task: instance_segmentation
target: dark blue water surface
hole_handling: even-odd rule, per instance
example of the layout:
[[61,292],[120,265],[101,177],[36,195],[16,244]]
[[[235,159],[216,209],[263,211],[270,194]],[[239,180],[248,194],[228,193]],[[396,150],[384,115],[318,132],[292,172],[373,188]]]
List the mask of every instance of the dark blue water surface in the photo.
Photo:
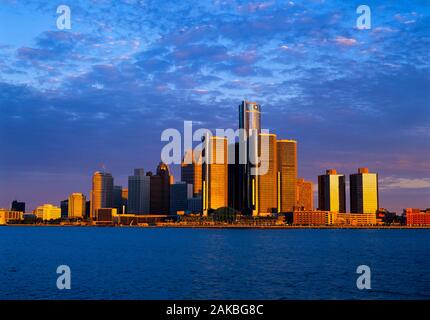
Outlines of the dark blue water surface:
[[[318,229],[282,230],[137,228],[43,227],[8,227],[0,227],[0,299],[7,299],[430,299],[430,230],[352,230]],[[58,290],[56,286],[57,277],[56,270],[58,265],[67,265],[71,268],[72,290]],[[356,268],[360,265],[368,265],[371,269],[371,290],[358,290],[356,286]]]

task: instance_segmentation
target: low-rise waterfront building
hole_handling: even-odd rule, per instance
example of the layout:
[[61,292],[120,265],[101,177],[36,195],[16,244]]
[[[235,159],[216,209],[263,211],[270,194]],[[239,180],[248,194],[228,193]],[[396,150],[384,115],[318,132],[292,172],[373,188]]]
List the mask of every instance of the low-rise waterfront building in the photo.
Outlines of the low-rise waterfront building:
[[406,224],[409,226],[430,226],[430,209],[422,210],[421,210],[417,208],[407,208],[403,210],[406,217]]
[[0,225],[3,225],[11,223],[20,223],[22,220],[23,222],[23,212],[21,211],[17,211],[5,209],[0,209]]
[[37,207],[34,213],[35,213],[36,217],[39,219],[46,221],[52,220],[56,220],[61,218],[61,208],[53,205],[51,204],[44,204],[44,205]]

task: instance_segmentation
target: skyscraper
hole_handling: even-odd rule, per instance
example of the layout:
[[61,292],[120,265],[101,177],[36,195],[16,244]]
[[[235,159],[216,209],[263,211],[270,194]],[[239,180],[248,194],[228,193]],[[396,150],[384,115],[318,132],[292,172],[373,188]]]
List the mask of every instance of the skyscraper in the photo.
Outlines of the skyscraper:
[[238,186],[240,191],[238,198],[242,211],[246,214],[258,215],[258,210],[255,199],[257,195],[252,193],[256,191],[255,185],[257,186],[256,179],[257,181],[256,175],[253,175],[251,169],[254,168],[257,163],[258,153],[258,140],[261,129],[261,106],[257,103],[244,100],[239,106],[239,129],[243,130],[243,136],[239,136],[239,153],[246,154],[246,164],[238,164],[239,176]]
[[120,214],[125,212],[121,211],[123,210],[123,206],[122,191],[123,190],[122,186],[114,186],[113,191],[113,208],[116,208],[118,213]]
[[255,206],[259,215],[266,215],[278,212],[278,185],[277,148],[277,142],[275,134],[260,133],[259,147],[261,162],[260,167],[262,171],[264,167],[268,168],[266,173],[260,172],[260,175],[255,176],[257,183],[253,188],[254,199],[256,200]]
[[192,150],[189,150],[185,152],[183,163],[182,161],[181,166],[181,181],[188,183],[193,185],[193,191],[194,197],[201,196],[202,186],[202,165],[201,152],[196,152]]
[[330,169],[332,170],[327,170],[325,175],[318,176],[318,209],[326,211],[339,212],[343,213],[346,212],[345,195],[345,176],[338,174],[335,169]]
[[69,219],[76,218],[81,218],[81,219],[85,217],[86,205],[86,196],[81,193],[73,193],[69,195],[68,202],[68,217]]
[[292,212],[296,203],[296,191],[297,169],[297,142],[294,140],[277,140],[277,155],[278,177],[279,212]]
[[140,169],[134,169],[134,175],[128,177],[128,197],[127,212],[135,214],[146,214],[150,213],[150,181],[151,177],[145,175],[144,169],[138,168]]
[[227,137],[219,137],[206,135],[203,139],[204,144],[203,155],[202,153],[203,158],[202,177],[203,181],[202,188],[203,195],[202,200],[203,214],[207,215],[210,210],[215,210],[219,208],[228,206],[228,165],[227,161],[228,157],[227,141]]
[[376,213],[379,207],[378,180],[378,175],[375,173],[369,173],[368,168],[359,168],[358,173],[350,175],[350,201],[351,213]]
[[150,175],[150,213],[155,214],[169,214],[170,210],[170,185],[173,180],[170,170],[167,164],[160,162],[157,168],[156,175]]
[[301,210],[313,210],[313,183],[310,181],[306,181],[302,178],[298,178],[297,180],[296,187],[296,209]]
[[186,211],[188,208],[188,199],[191,199],[193,196],[193,185],[182,181],[170,185],[170,214],[176,215],[178,211]]
[[67,219],[68,217],[68,212],[69,200],[67,199],[60,201],[61,217],[63,219]]
[[99,171],[94,173],[92,181],[91,202],[91,218],[95,218],[96,210],[102,208],[112,208],[113,204],[113,188],[114,182],[113,184],[114,179],[110,173],[100,172]]

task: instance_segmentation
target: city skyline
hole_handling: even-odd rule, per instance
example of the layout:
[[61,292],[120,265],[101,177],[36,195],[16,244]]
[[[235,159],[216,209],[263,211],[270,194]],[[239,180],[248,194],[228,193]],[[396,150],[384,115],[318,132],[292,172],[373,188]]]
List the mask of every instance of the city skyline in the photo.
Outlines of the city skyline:
[[[400,1],[389,5],[372,4],[372,30],[355,29],[356,6],[340,2],[325,3],[313,1],[304,5],[297,2],[284,4],[227,2],[223,4],[202,3],[198,5],[166,3],[161,5],[167,12],[170,5],[180,15],[171,19],[163,18],[151,3],[140,9],[137,4],[118,3],[116,13],[108,18],[102,7],[93,8],[80,1],[72,6],[72,29],[60,31],[56,27],[56,7],[46,4],[29,1],[21,4],[5,3],[0,9],[0,149],[8,155],[0,160],[0,207],[9,207],[12,200],[26,201],[28,212],[44,202],[58,204],[73,192],[82,192],[89,198],[91,175],[104,167],[115,176],[115,183],[125,187],[132,168],[154,169],[159,160],[160,134],[166,128],[180,128],[183,120],[190,120],[202,127],[236,127],[236,103],[245,97],[264,106],[262,126],[271,128],[278,136],[298,141],[299,177],[317,184],[317,176],[332,168],[347,176],[363,166],[379,174],[380,205],[398,213],[405,207],[426,207],[430,197],[429,86],[428,66],[429,56],[429,40],[425,30],[429,20],[429,9],[422,4]],[[179,166],[172,168],[175,178],[179,178]]]

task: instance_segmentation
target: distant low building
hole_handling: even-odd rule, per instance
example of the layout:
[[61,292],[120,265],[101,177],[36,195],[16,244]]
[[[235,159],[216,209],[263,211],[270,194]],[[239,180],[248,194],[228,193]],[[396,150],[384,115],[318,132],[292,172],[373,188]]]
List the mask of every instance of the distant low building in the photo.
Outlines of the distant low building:
[[332,225],[336,223],[336,214],[335,212],[316,210],[309,210],[305,211],[293,211],[293,223],[294,225],[317,226]]
[[406,217],[406,224],[409,226],[430,226],[430,209],[422,210],[421,210],[417,208],[407,208],[403,210]]
[[377,221],[376,214],[374,213],[338,213],[336,219],[336,224],[339,225],[361,226],[364,226],[377,225]]
[[337,225],[340,226],[364,226],[377,225],[376,214],[365,214],[343,213],[334,212],[317,210],[311,211],[294,211],[293,216],[293,224],[296,225],[319,226]]
[[0,209],[0,225],[3,225],[11,223],[20,223],[23,219],[23,212],[21,211],[16,211],[5,209]]
[[98,223],[112,223],[113,219],[113,216],[117,215],[117,209],[115,208],[97,208],[95,214],[95,222]]
[[35,212],[34,212],[38,219],[41,219],[45,221],[61,219],[61,208],[58,207],[51,204],[45,204],[36,208]]

